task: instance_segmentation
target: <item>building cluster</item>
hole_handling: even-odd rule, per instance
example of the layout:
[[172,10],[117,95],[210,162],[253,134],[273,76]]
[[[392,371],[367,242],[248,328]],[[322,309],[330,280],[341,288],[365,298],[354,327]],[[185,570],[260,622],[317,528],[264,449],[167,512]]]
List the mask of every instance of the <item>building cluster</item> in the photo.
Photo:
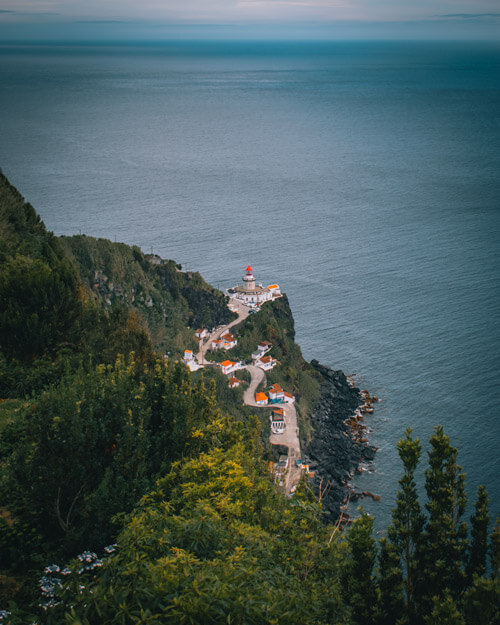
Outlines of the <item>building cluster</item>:
[[291,403],[295,402],[295,398],[291,393],[285,392],[279,384],[275,383],[269,388],[267,392],[260,392],[256,393],[256,404],[260,406],[266,406],[270,404]]
[[252,355],[252,360],[254,365],[266,371],[272,370],[279,362],[274,358],[267,353],[271,349],[272,345],[269,341],[262,341],[258,346],[256,351]]
[[[227,290],[230,300],[242,302],[254,311],[258,310],[264,302],[273,300],[282,296],[279,286],[275,284],[264,287],[256,282],[252,268],[248,266],[243,277],[243,284]],[[194,333],[200,342],[207,338],[211,351],[229,350],[235,347],[239,341],[228,331],[216,338],[210,339],[210,331],[206,328],[198,328]],[[280,363],[268,353],[273,345],[268,341],[262,341],[252,355],[252,363],[263,370],[268,372]],[[230,388],[236,388],[242,382],[232,374],[236,371],[245,367],[244,363],[227,359],[217,365],[225,375],[231,376],[228,381]],[[202,360],[200,364],[192,351],[186,348],[182,359],[192,372],[203,367]],[[266,399],[272,403],[279,403],[281,399],[276,400],[271,389],[271,395]]]
[[[256,405],[260,406],[264,406],[289,403],[293,403],[296,399],[292,394],[285,392],[279,384],[275,383],[269,388],[267,392],[256,392]],[[273,434],[280,434],[284,433],[286,426],[285,416],[283,408],[274,408],[270,416],[271,426],[271,430]]]
[[222,349],[227,350],[232,348],[237,345],[237,339],[230,333],[228,332],[222,336],[218,339],[212,339],[211,346],[212,350],[217,350]]

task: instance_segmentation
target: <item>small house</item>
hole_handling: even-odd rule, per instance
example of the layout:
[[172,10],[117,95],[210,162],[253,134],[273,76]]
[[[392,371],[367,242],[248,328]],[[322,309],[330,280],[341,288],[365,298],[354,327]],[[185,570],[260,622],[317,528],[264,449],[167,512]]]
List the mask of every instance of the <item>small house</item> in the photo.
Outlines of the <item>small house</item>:
[[263,354],[270,350],[273,344],[268,341],[263,341],[258,345],[257,350],[257,351]]
[[279,285],[275,284],[271,285],[270,284],[267,288],[268,290],[271,294],[273,298],[281,297],[281,293]]
[[183,358],[184,362],[187,362],[193,360],[194,357],[193,354],[192,350],[185,349]]
[[208,336],[208,330],[205,328],[201,329],[197,329],[195,332],[196,337],[200,339],[202,339]]
[[268,398],[266,394],[262,392],[258,392],[257,394],[256,392],[256,404],[259,406],[264,406],[268,404]]
[[285,401],[285,397],[284,392],[280,385],[276,382],[268,391],[270,403],[281,403]]
[[231,333],[227,333],[220,338],[223,342],[223,348],[226,349],[230,349],[236,346],[237,345],[237,341]]
[[273,434],[282,434],[285,430],[286,424],[285,426],[284,412],[282,409],[273,410],[271,417],[271,430]]
[[276,365],[278,361],[270,356],[264,356],[257,361],[256,360],[255,365],[259,367],[265,371],[270,370],[272,370]]
[[237,367],[237,363],[234,362],[229,360],[226,360],[221,363],[220,364],[221,369],[223,374],[228,375],[234,371],[235,371]]
[[237,378],[233,376],[229,378],[228,383],[230,388],[237,388],[240,384],[241,382],[242,381]]

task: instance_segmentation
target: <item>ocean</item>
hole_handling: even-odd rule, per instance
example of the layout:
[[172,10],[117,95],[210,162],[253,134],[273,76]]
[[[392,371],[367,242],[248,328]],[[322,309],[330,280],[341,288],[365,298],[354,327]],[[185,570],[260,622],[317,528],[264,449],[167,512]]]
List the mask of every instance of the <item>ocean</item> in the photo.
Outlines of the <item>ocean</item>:
[[297,338],[305,356],[355,375],[357,383],[382,399],[369,419],[370,442],[380,448],[372,470],[356,478],[359,488],[383,495],[380,503],[365,499],[362,507],[376,515],[379,533],[389,520],[401,471],[396,444],[408,426],[426,446],[434,426],[441,423],[459,450],[459,460],[466,472],[468,496],[473,501],[478,484],[485,483],[490,493],[492,517],[500,514],[499,445],[500,262],[500,45],[481,43],[351,42],[174,42],[152,45],[0,46],[0,167],[56,234],[84,233],[133,244],[181,263],[185,269],[196,270],[221,289],[239,282],[244,268],[251,263],[258,281],[279,284],[288,295],[296,322]]

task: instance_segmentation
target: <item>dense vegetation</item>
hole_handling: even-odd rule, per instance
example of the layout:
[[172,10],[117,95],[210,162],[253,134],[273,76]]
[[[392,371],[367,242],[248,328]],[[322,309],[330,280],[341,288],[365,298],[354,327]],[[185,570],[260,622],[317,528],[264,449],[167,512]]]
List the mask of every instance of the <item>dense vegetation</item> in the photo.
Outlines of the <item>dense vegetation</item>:
[[[0,178],[0,598],[0,622],[80,625],[196,623],[350,625],[494,625],[500,623],[500,524],[491,529],[486,488],[479,488],[471,520],[465,520],[465,479],[454,448],[440,426],[436,428],[429,444],[424,503],[419,500],[415,475],[423,450],[409,430],[398,446],[403,472],[391,523],[384,538],[376,541],[372,532],[373,519],[362,511],[346,532],[323,522],[321,508],[307,482],[302,482],[292,498],[282,496],[270,479],[264,458],[267,452],[259,420],[240,406],[241,390],[231,391],[218,371],[211,381],[175,362],[174,351],[192,335],[192,325],[209,325],[222,315],[224,299],[195,274],[183,274],[172,262],[154,264],[137,249],[79,236],[61,241],[48,232],[32,209],[4,178]],[[317,392],[317,373],[304,362],[294,340],[293,322],[285,299],[251,316],[239,330],[239,356],[246,357],[264,337],[273,343],[273,355],[284,363],[268,377],[296,393],[304,411]],[[152,336],[157,345],[170,346],[172,358],[155,355]]]

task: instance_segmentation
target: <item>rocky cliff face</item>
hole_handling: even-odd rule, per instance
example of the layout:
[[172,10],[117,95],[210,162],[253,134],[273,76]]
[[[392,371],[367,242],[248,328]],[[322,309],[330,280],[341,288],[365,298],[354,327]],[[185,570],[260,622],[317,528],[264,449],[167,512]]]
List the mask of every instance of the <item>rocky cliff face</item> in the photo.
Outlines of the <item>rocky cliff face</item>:
[[341,371],[334,371],[314,360],[310,362],[321,375],[322,379],[321,392],[314,409],[311,418],[314,431],[313,439],[305,451],[304,457],[310,460],[311,470],[315,470],[314,485],[317,494],[322,494],[322,503],[328,521],[335,521],[339,516],[341,507],[349,493],[346,483],[350,478],[361,462],[373,460],[375,453],[375,448],[365,443],[359,443],[354,440],[349,426],[343,422],[351,415],[360,404],[359,389],[349,387],[345,374]]

